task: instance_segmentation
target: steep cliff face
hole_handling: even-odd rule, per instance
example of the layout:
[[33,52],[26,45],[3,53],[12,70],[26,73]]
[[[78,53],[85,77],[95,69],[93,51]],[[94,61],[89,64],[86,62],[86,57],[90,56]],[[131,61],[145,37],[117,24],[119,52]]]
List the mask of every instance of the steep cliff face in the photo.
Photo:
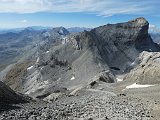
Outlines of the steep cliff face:
[[140,52],[145,51],[159,51],[159,47],[154,43],[148,33],[148,29],[149,25],[148,21],[143,18],[137,18],[137,19],[123,23],[114,24],[110,24],[93,29],[91,32],[92,35],[95,40],[96,45],[99,51],[103,57],[107,62],[109,66],[118,68],[122,71],[121,72],[125,71],[127,67],[131,65],[131,64],[134,60],[139,54]]

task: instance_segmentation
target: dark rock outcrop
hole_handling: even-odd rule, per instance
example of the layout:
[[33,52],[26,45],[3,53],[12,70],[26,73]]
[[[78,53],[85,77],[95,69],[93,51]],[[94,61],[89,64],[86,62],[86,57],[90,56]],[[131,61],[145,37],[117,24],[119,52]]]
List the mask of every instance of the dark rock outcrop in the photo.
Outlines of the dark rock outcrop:
[[18,103],[23,103],[28,101],[27,98],[26,98],[23,96],[15,92],[10,88],[2,82],[0,80],[0,104],[11,104],[15,103],[13,104]]

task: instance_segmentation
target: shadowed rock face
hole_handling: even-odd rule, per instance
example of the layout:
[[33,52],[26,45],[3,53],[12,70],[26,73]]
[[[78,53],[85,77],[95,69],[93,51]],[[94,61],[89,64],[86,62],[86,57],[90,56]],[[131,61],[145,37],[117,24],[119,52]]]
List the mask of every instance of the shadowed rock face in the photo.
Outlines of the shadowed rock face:
[[20,103],[27,102],[27,101],[23,96],[16,93],[6,85],[2,82],[0,80],[0,104],[6,103],[4,104],[8,103],[10,104],[13,103]]

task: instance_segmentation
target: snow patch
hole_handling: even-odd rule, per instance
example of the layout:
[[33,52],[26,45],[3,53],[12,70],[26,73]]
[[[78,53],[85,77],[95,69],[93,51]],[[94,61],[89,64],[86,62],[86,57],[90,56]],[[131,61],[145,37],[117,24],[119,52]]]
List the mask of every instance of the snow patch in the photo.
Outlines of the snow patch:
[[64,39],[62,42],[62,44],[65,44],[66,43]]
[[40,59],[39,58],[38,56],[36,63],[38,63]]
[[42,70],[43,70],[44,66],[39,69]]
[[47,81],[44,81],[44,84],[49,84],[49,83],[48,79]]
[[33,66],[31,66],[26,69],[29,70],[33,68]]
[[74,75],[70,80],[74,80],[75,79]]
[[131,66],[134,66],[135,64],[135,62],[133,62],[132,61]]
[[62,43],[62,44],[66,44],[67,42],[67,37],[63,37],[62,40],[63,38]]
[[58,78],[57,81],[60,81],[61,79],[62,78]]
[[46,53],[49,53],[49,51],[46,51]]
[[124,79],[117,78],[116,77],[117,81],[118,82],[124,81],[122,80]]
[[155,85],[142,85],[135,83],[134,84],[127,86],[126,85],[126,89],[137,88],[144,88],[153,86]]

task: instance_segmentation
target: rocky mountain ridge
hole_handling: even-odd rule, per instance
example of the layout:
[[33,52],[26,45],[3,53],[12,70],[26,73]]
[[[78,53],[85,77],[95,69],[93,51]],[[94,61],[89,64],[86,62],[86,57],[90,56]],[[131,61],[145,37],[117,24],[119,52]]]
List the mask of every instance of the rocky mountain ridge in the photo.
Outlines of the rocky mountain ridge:
[[[159,54],[160,48],[158,44],[154,43],[148,32],[149,24],[147,20],[143,18],[138,18],[127,22],[115,24],[109,24],[95,28],[90,31],[86,31],[75,34],[69,34],[64,28],[60,27],[56,29],[52,29],[49,31],[45,31],[41,33],[41,38],[48,41],[37,47],[36,54],[37,55],[31,63],[25,63],[26,59],[19,61],[8,70],[6,76],[3,76],[3,81],[13,89],[24,94],[49,102],[49,103],[42,102],[42,107],[37,107],[33,110],[36,103],[29,104],[29,107],[24,105],[20,111],[22,115],[25,115],[26,119],[42,118],[53,119],[86,119],[109,119],[113,120],[126,118],[127,120],[134,119],[155,119],[151,112],[153,110],[157,113],[156,108],[159,104],[157,101],[154,105],[146,100],[141,99],[139,98],[145,88],[138,91],[132,96],[132,92],[137,89],[131,90],[126,86],[135,82],[138,84],[151,84],[155,78],[154,85],[159,85],[159,76],[158,72],[159,60]],[[102,111],[94,113],[98,108],[106,103],[110,109],[106,106]],[[21,115],[17,114],[14,118],[20,119]],[[29,109],[36,114],[35,116],[31,115]],[[11,115],[13,111],[4,114],[7,115]],[[70,112],[75,108],[77,112]],[[6,73],[7,69],[0,73]],[[16,76],[13,76],[12,73],[16,73]],[[143,94],[144,97],[149,95]],[[46,114],[43,116],[42,111]],[[122,79],[118,77],[122,75]],[[83,106],[82,104],[86,105],[87,107]],[[45,109],[47,105],[47,110]]]
[[[54,88],[61,90],[65,89],[71,93],[78,88],[84,88],[91,84],[94,81],[99,82],[97,81],[110,82],[108,83],[116,82],[115,74],[122,74],[127,72],[134,67],[132,64],[139,55],[141,51],[150,51],[154,52],[159,51],[159,46],[154,43],[148,33],[149,22],[142,18],[137,18],[137,19],[124,23],[110,24],[96,28],[90,31],[85,31],[76,35],[72,36],[72,35],[65,38],[62,38],[63,44],[59,40],[54,42],[50,48],[46,43],[43,47],[48,46],[46,49],[40,50],[35,64],[31,68],[27,70],[23,81],[26,81],[23,83],[21,83],[23,87],[20,91],[26,93],[28,93],[34,96],[43,96],[44,93],[49,96],[52,92],[54,93],[55,89],[49,89]],[[59,28],[57,28],[55,33],[60,33]],[[47,35],[48,39],[50,39],[51,35]],[[55,29],[52,30],[55,31]]]

